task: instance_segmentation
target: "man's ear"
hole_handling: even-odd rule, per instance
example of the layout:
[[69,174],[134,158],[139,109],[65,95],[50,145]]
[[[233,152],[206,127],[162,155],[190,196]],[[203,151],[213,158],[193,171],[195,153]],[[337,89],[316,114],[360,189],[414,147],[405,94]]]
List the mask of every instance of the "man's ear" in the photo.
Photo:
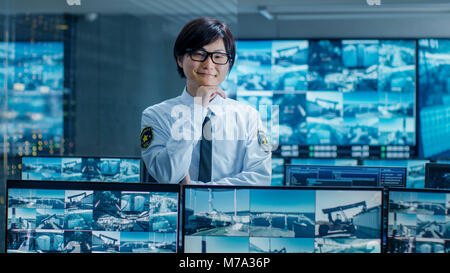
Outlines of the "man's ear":
[[182,69],[183,67],[183,57],[178,56],[177,59],[178,66]]

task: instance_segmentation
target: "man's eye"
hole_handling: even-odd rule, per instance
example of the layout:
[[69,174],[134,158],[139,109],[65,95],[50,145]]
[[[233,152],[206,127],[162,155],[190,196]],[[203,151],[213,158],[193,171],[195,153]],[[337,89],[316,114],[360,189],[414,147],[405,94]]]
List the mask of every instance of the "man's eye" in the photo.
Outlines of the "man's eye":
[[198,56],[202,57],[206,55],[206,53],[202,52],[194,52],[193,54],[194,56]]

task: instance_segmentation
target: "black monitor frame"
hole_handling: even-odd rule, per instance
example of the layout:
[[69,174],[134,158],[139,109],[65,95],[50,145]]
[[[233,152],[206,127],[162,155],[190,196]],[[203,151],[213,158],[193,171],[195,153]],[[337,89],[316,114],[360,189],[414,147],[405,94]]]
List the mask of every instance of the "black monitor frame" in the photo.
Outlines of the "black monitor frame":
[[[9,199],[9,189],[33,189],[66,190],[93,190],[91,191],[100,190],[125,191],[148,192],[166,192],[177,193],[178,200],[177,201],[177,229],[175,233],[176,239],[176,252],[179,253],[180,249],[179,235],[181,234],[180,228],[182,227],[179,218],[181,209],[180,204],[181,197],[180,194],[180,184],[155,184],[133,183],[123,183],[117,182],[110,183],[100,182],[79,182],[57,181],[51,181],[29,180],[25,181],[21,180],[7,180],[6,189],[6,199],[5,210],[6,208],[5,216],[7,221],[8,217]],[[6,226],[5,231],[5,252],[8,248],[8,230]]]
[[[22,167],[21,174],[21,178],[22,180],[23,168],[23,158],[71,158],[75,159],[79,158],[84,159],[133,159],[138,160],[140,161],[140,165],[139,182],[127,182],[130,184],[143,182],[145,171],[144,173],[145,165],[142,160],[141,157],[133,156],[127,157],[129,156],[88,156],[82,155],[84,156],[66,155],[39,155],[37,156],[22,156],[21,155],[20,160]],[[29,181],[33,181],[31,180],[26,180]],[[59,181],[63,181],[65,180],[61,180]],[[69,182],[71,181],[67,181],[65,182]],[[122,181],[118,181],[116,182],[120,182]]]
[[[385,232],[386,236],[386,245],[385,252],[388,252],[390,245],[390,241],[393,237],[389,237],[389,223],[390,203],[391,205],[390,199],[391,193],[394,192],[416,193],[435,193],[450,194],[450,189],[427,189],[407,188],[389,188],[387,192],[388,192],[388,199],[387,197],[386,203],[387,209],[385,213],[386,213],[387,224]],[[450,211],[446,211],[446,215],[450,215],[449,213]]]
[[450,188],[435,188],[430,187],[430,176],[432,172],[431,168],[432,169],[435,168],[447,170],[450,175],[450,164],[440,163],[427,163],[425,166],[425,188],[436,189],[440,189],[444,190],[446,189],[450,190]]
[[242,190],[248,189],[250,190],[255,189],[278,190],[308,190],[323,191],[327,190],[344,191],[371,191],[380,193],[380,233],[379,237],[380,243],[380,253],[383,253],[384,249],[383,237],[385,233],[383,222],[384,213],[383,210],[385,200],[383,196],[384,192],[383,188],[379,187],[356,187],[352,188],[338,187],[312,187],[294,186],[290,187],[282,186],[241,186],[209,185],[206,184],[202,185],[183,185],[181,188],[181,194],[180,194],[183,198],[181,206],[183,208],[180,210],[181,216],[180,223],[181,227],[180,231],[181,249],[184,254],[185,247],[185,228],[184,230],[185,223],[186,193],[186,189],[202,189],[206,190],[211,188],[212,189],[226,189],[230,190],[237,189],[237,190],[244,189]]
[[[286,174],[288,168],[292,166],[302,166],[316,168],[322,167],[333,168],[346,168],[350,169],[363,168],[371,168],[375,169],[384,168],[395,168],[402,169],[404,177],[403,184],[403,185],[399,187],[405,187],[406,185],[407,173],[407,168],[405,167],[391,167],[369,166],[360,166],[362,165],[354,166],[347,166],[325,165],[309,165],[289,164],[285,164],[284,167],[284,185],[288,187],[292,187],[294,186],[287,185],[287,180],[288,178]],[[364,188],[366,187],[360,186],[345,186],[347,185],[337,186],[338,185],[332,187],[354,188]],[[380,187],[378,188],[388,187],[384,185],[379,184],[381,185],[371,186],[367,186],[367,188],[375,188]],[[322,186],[303,186],[306,187],[322,187]],[[324,186],[323,187],[327,187],[328,186]]]

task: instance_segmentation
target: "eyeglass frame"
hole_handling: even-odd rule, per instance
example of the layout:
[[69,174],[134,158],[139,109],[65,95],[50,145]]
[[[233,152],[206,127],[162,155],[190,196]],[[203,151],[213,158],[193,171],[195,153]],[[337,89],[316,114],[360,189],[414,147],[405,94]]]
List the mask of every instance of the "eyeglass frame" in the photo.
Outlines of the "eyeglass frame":
[[[224,52],[209,52],[201,48],[197,49],[186,48],[186,53],[188,53],[192,61],[203,62],[207,60],[208,57],[210,57],[213,63],[216,64],[221,65],[225,65],[229,63],[232,57],[231,54]],[[214,53],[215,54],[223,54],[227,56],[227,60],[226,62],[222,64],[220,63],[216,63],[213,58]],[[194,60],[192,56],[192,53],[196,51],[201,51],[205,53],[206,53],[206,57],[202,60]]]

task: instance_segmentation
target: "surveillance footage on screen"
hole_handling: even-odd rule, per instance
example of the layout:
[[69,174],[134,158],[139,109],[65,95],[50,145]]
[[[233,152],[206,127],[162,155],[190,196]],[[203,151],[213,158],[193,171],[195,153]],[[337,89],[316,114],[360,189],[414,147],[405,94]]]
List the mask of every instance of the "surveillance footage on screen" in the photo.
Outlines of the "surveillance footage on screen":
[[388,252],[395,253],[449,253],[450,247],[450,213],[450,192],[428,191],[390,191],[389,196],[388,234]]
[[381,190],[352,190],[266,189],[249,189],[197,188],[193,187],[187,189],[185,194],[184,235],[184,252],[210,253],[223,252],[262,253],[276,252],[283,253],[320,252],[324,253],[343,252],[349,252],[372,253],[381,252]]
[[65,190],[43,189],[10,188],[8,194],[7,252],[67,253],[89,253],[93,252],[106,253],[140,253],[163,252],[172,253],[176,252],[178,212],[178,193],[93,190]]

